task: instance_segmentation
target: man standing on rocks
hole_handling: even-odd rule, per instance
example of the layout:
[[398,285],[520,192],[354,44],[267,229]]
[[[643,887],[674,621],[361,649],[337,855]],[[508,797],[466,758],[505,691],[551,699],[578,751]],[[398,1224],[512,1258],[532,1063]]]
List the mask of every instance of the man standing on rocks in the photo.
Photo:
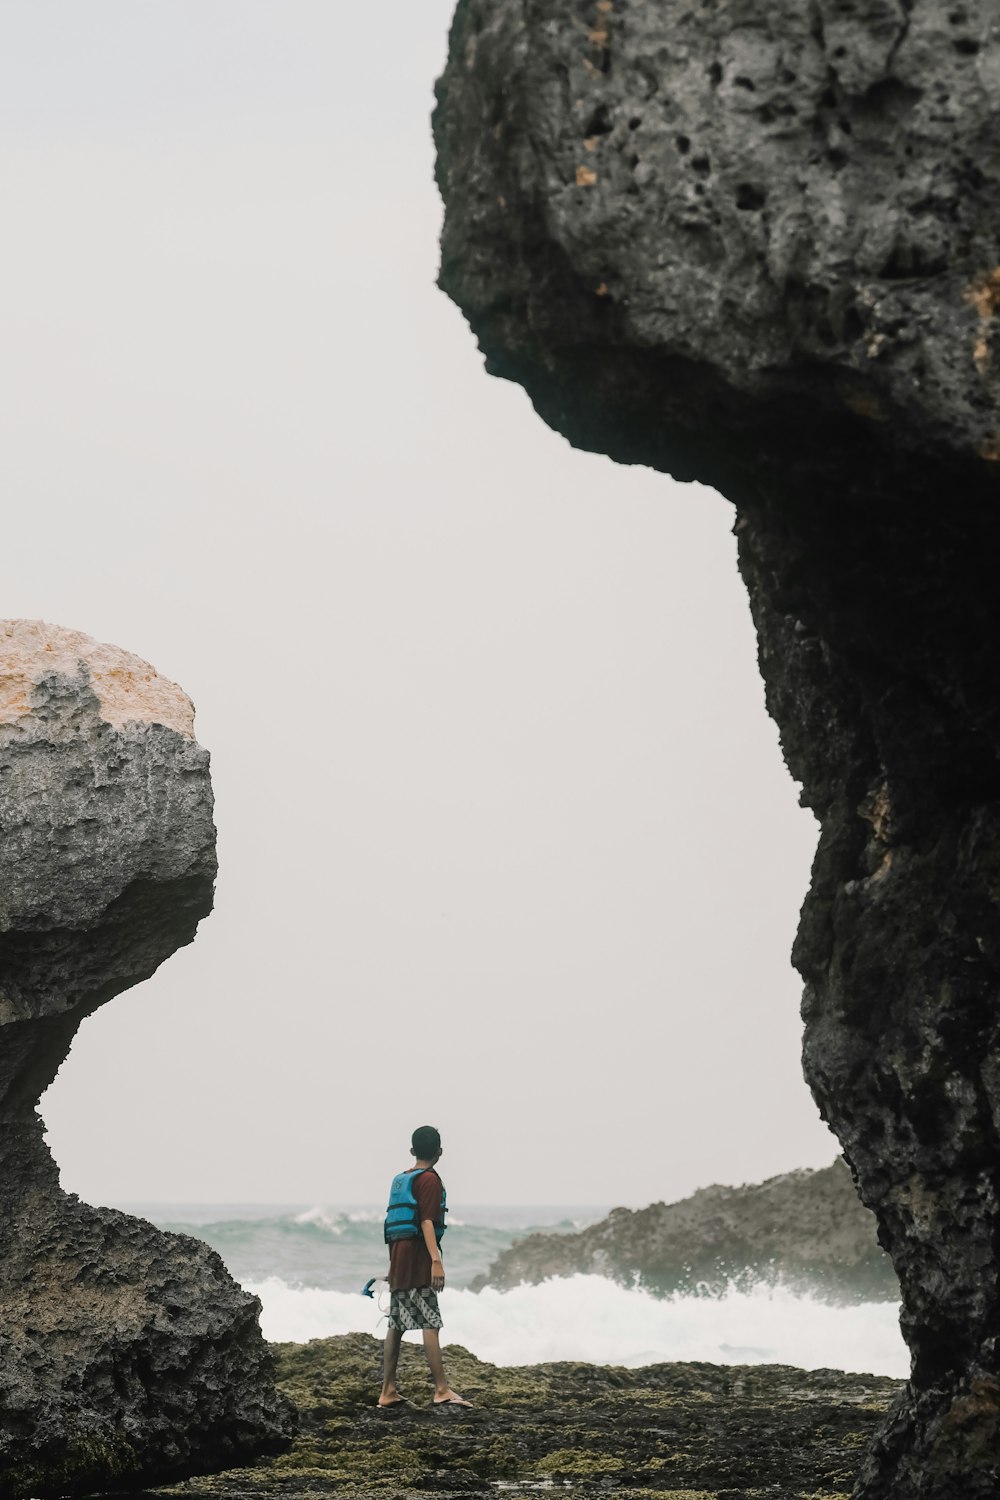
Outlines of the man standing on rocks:
[[446,1285],[440,1246],[445,1227],[446,1192],[435,1167],[442,1153],[440,1134],[434,1126],[419,1126],[413,1133],[410,1147],[415,1163],[393,1179],[385,1224],[385,1238],[390,1247],[389,1281],[391,1300],[384,1354],[384,1381],[378,1405],[381,1410],[399,1406],[404,1400],[396,1387],[396,1373],[403,1332],[421,1328],[425,1352],[434,1382],[434,1405],[467,1406],[472,1404],[450,1389],[445,1375],[439,1337],[442,1324],[437,1295]]

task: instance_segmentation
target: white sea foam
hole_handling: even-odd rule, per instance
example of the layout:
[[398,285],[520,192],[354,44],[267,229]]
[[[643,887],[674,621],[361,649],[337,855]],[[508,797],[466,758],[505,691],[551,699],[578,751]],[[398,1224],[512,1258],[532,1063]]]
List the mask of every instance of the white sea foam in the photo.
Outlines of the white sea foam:
[[[905,1378],[909,1371],[909,1358],[898,1328],[898,1308],[887,1302],[836,1308],[780,1289],[730,1290],[723,1298],[695,1297],[655,1298],[641,1289],[627,1289],[599,1277],[581,1275],[503,1292],[488,1288],[478,1294],[463,1290],[448,1290],[442,1295],[443,1341],[462,1344],[487,1361],[501,1365],[570,1360],[637,1366],[671,1360],[735,1364],[780,1363],[807,1368],[831,1368]],[[384,1334],[385,1322],[376,1303],[357,1294],[292,1286],[272,1276],[251,1286],[263,1303],[262,1326],[268,1340],[297,1342],[353,1331]]]
[[343,1231],[342,1216],[336,1212],[332,1217],[328,1209],[321,1205],[312,1207],[295,1215],[292,1221],[296,1224],[313,1224],[330,1232],[335,1235],[342,1235]]

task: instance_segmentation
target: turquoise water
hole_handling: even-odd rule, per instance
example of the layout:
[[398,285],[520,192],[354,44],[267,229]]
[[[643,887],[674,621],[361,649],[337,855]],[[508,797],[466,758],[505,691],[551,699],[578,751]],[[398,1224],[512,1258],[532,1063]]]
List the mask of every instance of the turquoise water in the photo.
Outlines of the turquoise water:
[[[383,1208],[372,1205],[198,1205],[146,1203],[118,1205],[166,1229],[195,1236],[217,1250],[236,1279],[249,1284],[275,1277],[288,1285],[340,1291],[355,1291],[374,1275],[384,1275],[389,1260],[382,1236]],[[478,1206],[450,1216],[443,1249],[449,1283],[456,1290],[487,1269],[495,1257],[514,1241],[538,1228],[547,1232],[570,1232],[605,1216],[607,1208],[563,1206],[540,1208]]]

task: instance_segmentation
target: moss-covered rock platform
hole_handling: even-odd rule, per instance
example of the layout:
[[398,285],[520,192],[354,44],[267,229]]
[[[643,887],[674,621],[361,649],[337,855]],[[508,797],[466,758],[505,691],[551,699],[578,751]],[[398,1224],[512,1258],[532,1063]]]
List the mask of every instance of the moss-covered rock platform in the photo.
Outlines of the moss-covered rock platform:
[[386,1418],[376,1411],[382,1345],[372,1337],[359,1334],[275,1347],[282,1388],[299,1409],[300,1434],[288,1453],[257,1466],[186,1483],[157,1494],[186,1497],[338,1495],[343,1500],[390,1496],[511,1497],[552,1489],[567,1497],[625,1492],[633,1500],[652,1495],[664,1500],[847,1500],[860,1454],[900,1385],[890,1379],[783,1367],[662,1364],[634,1370],[571,1363],[495,1368],[454,1345],[446,1353],[452,1385],[476,1403],[474,1410],[430,1408],[431,1389],[420,1346],[403,1345],[399,1386],[413,1404]]

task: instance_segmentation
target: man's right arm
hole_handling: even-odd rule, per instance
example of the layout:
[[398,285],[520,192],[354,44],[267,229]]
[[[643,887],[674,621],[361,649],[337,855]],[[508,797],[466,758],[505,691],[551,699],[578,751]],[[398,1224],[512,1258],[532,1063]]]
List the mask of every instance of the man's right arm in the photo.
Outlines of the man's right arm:
[[421,1230],[425,1245],[431,1260],[431,1285],[436,1292],[441,1291],[445,1283],[445,1272],[435,1229],[436,1221],[441,1218],[442,1188],[436,1173],[429,1171],[418,1178],[415,1189],[421,1220]]
[[445,1284],[445,1274],[439,1246],[436,1238],[434,1221],[425,1218],[421,1224],[421,1228],[425,1244],[431,1259],[431,1281],[432,1289],[436,1292],[442,1291]]

